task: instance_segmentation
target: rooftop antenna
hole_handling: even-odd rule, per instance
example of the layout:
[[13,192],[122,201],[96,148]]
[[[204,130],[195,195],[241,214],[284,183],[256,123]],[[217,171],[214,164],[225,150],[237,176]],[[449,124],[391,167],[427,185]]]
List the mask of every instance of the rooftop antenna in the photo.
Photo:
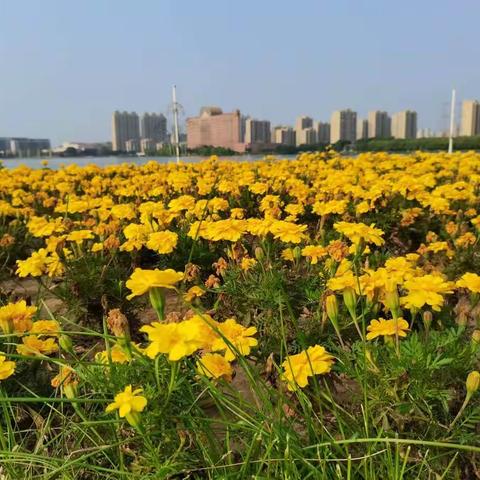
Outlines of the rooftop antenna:
[[450,116],[450,124],[449,139],[448,152],[450,155],[453,151],[453,140],[455,125],[455,120],[454,122],[455,116],[455,104],[456,90],[452,89],[451,105]]
[[176,156],[176,160],[177,164],[180,163],[179,137],[178,119],[179,105],[176,98],[176,85],[173,85],[172,92],[172,107],[174,122],[174,143]]

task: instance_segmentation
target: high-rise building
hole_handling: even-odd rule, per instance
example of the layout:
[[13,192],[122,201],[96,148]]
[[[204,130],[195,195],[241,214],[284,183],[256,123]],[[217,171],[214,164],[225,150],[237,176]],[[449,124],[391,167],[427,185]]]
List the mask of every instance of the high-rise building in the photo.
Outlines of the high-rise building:
[[391,120],[387,112],[383,111],[370,111],[368,114],[368,138],[391,138]]
[[114,151],[127,151],[127,143],[130,139],[132,141],[129,146],[135,145],[140,147],[140,128],[138,115],[134,112],[129,113],[125,111],[123,112],[115,111],[112,116],[112,147]]
[[290,146],[294,146],[296,143],[296,133],[294,129],[290,127],[286,126],[275,126],[273,132],[273,143],[278,144]]
[[296,119],[295,128],[297,132],[304,129],[313,127],[313,120],[311,117],[305,116],[301,116]]
[[357,113],[349,109],[346,110],[336,111],[332,114],[330,123],[331,135],[330,141],[332,144],[341,141],[355,142],[356,138],[357,122]]
[[404,139],[409,138],[416,138],[417,132],[417,112],[408,110],[406,110],[394,114],[392,117],[391,128],[391,133],[394,138]]
[[167,121],[166,117],[162,114],[150,113],[143,113],[141,120],[141,135],[143,139],[149,139],[156,143],[164,143],[167,139]]
[[316,129],[317,133],[317,143],[324,144],[326,144],[330,143],[330,123],[326,122],[322,122],[318,121],[319,122],[315,122],[314,127]]
[[315,145],[317,142],[317,130],[312,127],[307,127],[309,128],[304,128],[295,132],[296,138],[296,146],[305,145]]
[[356,139],[359,140],[365,140],[369,138],[369,124],[368,119],[359,119],[361,118],[357,119],[357,126]]
[[271,143],[271,125],[269,121],[263,120],[258,120],[250,118],[247,118],[245,122],[245,131],[244,140],[245,144],[266,144]]
[[467,100],[462,103],[461,127],[460,131],[460,135],[465,136],[469,136],[480,135],[480,105],[479,101],[475,100]]
[[187,145],[189,149],[194,149],[203,146],[211,146],[228,148],[237,152],[245,152],[245,144],[242,140],[242,118],[239,110],[229,113],[223,113],[221,109],[217,107],[202,107],[199,117],[192,117],[187,119]]

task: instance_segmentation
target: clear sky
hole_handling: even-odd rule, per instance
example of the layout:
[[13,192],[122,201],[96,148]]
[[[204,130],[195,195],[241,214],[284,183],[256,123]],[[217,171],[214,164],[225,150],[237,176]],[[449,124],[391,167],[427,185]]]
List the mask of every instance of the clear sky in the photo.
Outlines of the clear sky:
[[363,117],[369,110],[382,109],[392,112],[408,108],[418,110],[420,127],[445,128],[451,88],[456,86],[458,99],[480,98],[480,0],[77,0],[0,0],[0,136],[50,137],[54,144],[69,140],[84,141],[110,140],[110,117],[114,109],[167,112],[173,82],[177,84],[178,96],[187,116],[196,115],[201,105],[217,105],[228,111],[237,107],[244,113],[276,123],[293,123],[296,115],[307,114],[319,120],[327,120],[334,109],[353,108]]

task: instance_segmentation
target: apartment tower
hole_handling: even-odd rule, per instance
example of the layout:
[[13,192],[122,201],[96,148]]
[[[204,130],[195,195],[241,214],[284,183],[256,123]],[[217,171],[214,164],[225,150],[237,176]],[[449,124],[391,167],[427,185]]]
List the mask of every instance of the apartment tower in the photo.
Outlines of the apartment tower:
[[392,117],[392,124],[391,133],[394,138],[404,139],[411,138],[416,138],[417,132],[417,112],[408,110],[396,113]]
[[480,103],[475,100],[465,100],[462,105],[461,125],[460,134],[462,136],[469,136],[480,135]]
[[357,113],[349,109],[333,112],[330,123],[331,135],[330,141],[332,144],[340,141],[355,142],[357,129]]
[[140,145],[140,128],[138,115],[134,112],[129,113],[125,111],[123,112],[115,111],[112,116],[112,147],[114,151],[127,151],[127,142],[129,142],[129,148],[135,147]]

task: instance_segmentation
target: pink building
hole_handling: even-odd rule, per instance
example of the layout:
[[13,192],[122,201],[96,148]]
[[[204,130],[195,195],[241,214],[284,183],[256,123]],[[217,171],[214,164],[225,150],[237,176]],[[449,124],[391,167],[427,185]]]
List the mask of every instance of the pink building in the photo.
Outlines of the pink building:
[[187,118],[187,148],[194,149],[203,146],[224,147],[241,153],[245,151],[245,145],[242,141],[241,114],[239,110],[229,113],[223,113],[221,109],[217,107],[203,107],[198,117]]

